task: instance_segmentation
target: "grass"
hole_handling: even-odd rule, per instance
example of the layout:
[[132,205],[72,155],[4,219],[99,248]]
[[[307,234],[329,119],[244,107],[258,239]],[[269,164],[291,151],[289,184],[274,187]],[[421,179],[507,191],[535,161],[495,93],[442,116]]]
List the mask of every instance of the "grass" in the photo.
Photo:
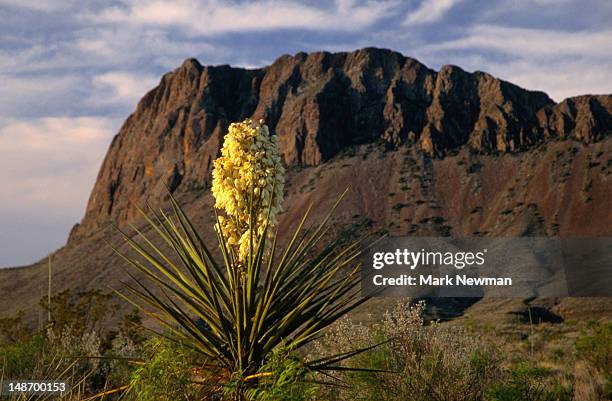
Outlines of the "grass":
[[[249,400],[337,401],[456,400],[531,400],[535,401],[604,400],[611,398],[610,366],[612,335],[612,324],[604,321],[530,324],[516,320],[512,323],[483,322],[470,318],[444,323],[428,322],[424,317],[425,305],[401,300],[386,307],[387,313],[367,324],[345,317],[330,327],[322,338],[302,350],[280,347],[271,352],[255,374],[261,375],[258,383],[248,394]],[[205,365],[191,349],[144,330],[130,312],[117,323],[98,333],[91,325],[83,330],[84,338],[76,338],[77,333],[67,329],[60,335],[21,329],[21,338],[3,338],[0,345],[0,369],[3,377],[60,378],[73,382],[75,391],[71,399],[82,399],[129,386],[130,390],[107,394],[106,400],[144,401],[172,399],[205,400],[207,390],[230,397],[233,383],[220,388],[214,369]],[[341,366],[361,368],[354,371],[338,371],[330,376],[311,370],[302,362],[382,343],[380,346],[341,362]],[[66,311],[66,327],[70,327],[82,319],[76,306],[74,312]],[[18,326],[28,327],[17,314],[10,320]],[[78,293],[67,297],[72,305],[79,305]],[[99,340],[109,336],[113,337],[109,342]],[[96,353],[100,358],[86,359]]]
[[[78,292],[64,291],[51,296],[51,321],[42,328],[36,329],[27,324],[22,313],[0,319],[0,377],[7,379],[54,380],[68,381],[72,390],[59,399],[83,399],[87,395],[91,396],[120,386],[129,379],[135,366],[129,362],[138,359],[141,355],[141,344],[145,338],[138,314],[130,311],[112,323],[106,319],[114,313],[116,305],[110,294],[95,290]],[[11,400],[47,399],[52,397],[33,398],[32,396],[14,396]],[[41,308],[49,309],[48,298],[40,301]]]
[[608,322],[591,322],[583,331],[575,344],[575,349],[578,357],[586,361],[595,368],[598,374],[602,376],[603,381],[602,388],[602,394],[608,399],[612,399],[612,323]]

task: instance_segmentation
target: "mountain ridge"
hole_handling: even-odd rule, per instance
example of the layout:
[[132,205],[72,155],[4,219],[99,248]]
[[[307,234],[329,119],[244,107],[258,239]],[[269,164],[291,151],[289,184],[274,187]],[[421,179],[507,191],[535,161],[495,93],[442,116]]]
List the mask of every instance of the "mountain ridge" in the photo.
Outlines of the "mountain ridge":
[[163,76],[158,86],[145,95],[113,140],[99,173],[82,221],[71,232],[69,240],[89,233],[112,221],[122,225],[135,219],[137,214],[133,205],[142,203],[145,195],[156,200],[164,199],[166,186],[172,191],[209,184],[211,164],[217,153],[228,124],[249,117],[264,119],[280,140],[281,151],[286,165],[317,165],[327,161],[346,147],[381,140],[389,146],[412,145],[432,157],[442,157],[465,146],[477,151],[494,152],[511,152],[527,150],[549,138],[574,138],[587,143],[600,140],[610,134],[612,101],[610,96],[585,96],[567,99],[557,105],[543,92],[529,91],[480,71],[469,73],[456,66],[446,65],[436,72],[416,60],[386,49],[366,48],[352,52],[334,53],[320,52],[281,56],[269,66],[251,70],[227,66],[203,66],[195,59],[186,59],[179,68]]

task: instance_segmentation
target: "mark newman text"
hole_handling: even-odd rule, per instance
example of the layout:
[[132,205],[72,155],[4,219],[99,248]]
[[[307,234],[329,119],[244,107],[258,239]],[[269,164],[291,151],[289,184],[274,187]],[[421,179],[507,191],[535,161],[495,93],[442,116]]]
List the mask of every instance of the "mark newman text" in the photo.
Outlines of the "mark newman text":
[[382,275],[373,275],[373,284],[377,286],[512,286],[512,278],[508,277],[472,277],[465,275],[461,275],[437,277],[432,275],[413,275],[401,274],[403,275],[392,277],[386,277]]

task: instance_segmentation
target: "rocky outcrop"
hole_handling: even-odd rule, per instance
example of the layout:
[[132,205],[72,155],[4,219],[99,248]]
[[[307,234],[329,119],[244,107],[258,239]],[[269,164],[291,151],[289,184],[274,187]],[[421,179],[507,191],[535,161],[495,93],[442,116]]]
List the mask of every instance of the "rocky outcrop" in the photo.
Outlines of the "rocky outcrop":
[[544,108],[538,112],[538,118],[544,130],[544,134],[550,137],[569,138],[574,138],[589,143],[600,140],[612,133],[612,96],[608,95],[591,96],[587,95],[568,98],[558,104]]
[[173,191],[200,190],[208,186],[212,161],[216,156],[229,123],[249,117],[263,118],[280,140],[282,154],[287,165],[318,165],[352,145],[381,141],[392,147],[404,144],[415,147],[431,156],[442,157],[465,146],[484,152],[513,152],[527,149],[549,137],[572,138],[591,143],[611,134],[612,96],[581,96],[555,104],[545,93],[526,90],[482,72],[469,73],[455,66],[444,66],[437,72],[412,59],[388,50],[367,48],[349,53],[299,53],[294,56],[282,56],[268,67],[250,70],[225,66],[203,66],[194,59],[187,60],[176,70],[165,75],[158,86],[147,94],[113,140],[99,173],[82,222],[71,231],[71,239],[86,236],[114,221],[120,224],[134,219],[137,205],[142,205],[145,195],[151,201],[162,200],[166,195],[166,187]]

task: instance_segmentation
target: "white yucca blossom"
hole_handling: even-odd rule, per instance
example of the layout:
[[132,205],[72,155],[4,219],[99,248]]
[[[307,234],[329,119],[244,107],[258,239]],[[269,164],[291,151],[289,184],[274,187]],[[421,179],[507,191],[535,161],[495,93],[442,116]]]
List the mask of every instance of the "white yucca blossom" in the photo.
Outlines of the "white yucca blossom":
[[268,210],[270,207],[269,223],[270,227],[276,224],[276,216],[281,209],[284,184],[284,172],[276,136],[270,136],[268,128],[261,119],[257,124],[249,119],[231,124],[225,137],[220,157],[214,161],[212,191],[215,198],[215,207],[223,210],[226,214],[220,217],[216,230],[221,229],[229,245],[236,250],[240,261],[244,261],[249,252],[250,240],[249,220],[251,209],[254,217],[252,225],[255,239],[261,237],[264,233]]

